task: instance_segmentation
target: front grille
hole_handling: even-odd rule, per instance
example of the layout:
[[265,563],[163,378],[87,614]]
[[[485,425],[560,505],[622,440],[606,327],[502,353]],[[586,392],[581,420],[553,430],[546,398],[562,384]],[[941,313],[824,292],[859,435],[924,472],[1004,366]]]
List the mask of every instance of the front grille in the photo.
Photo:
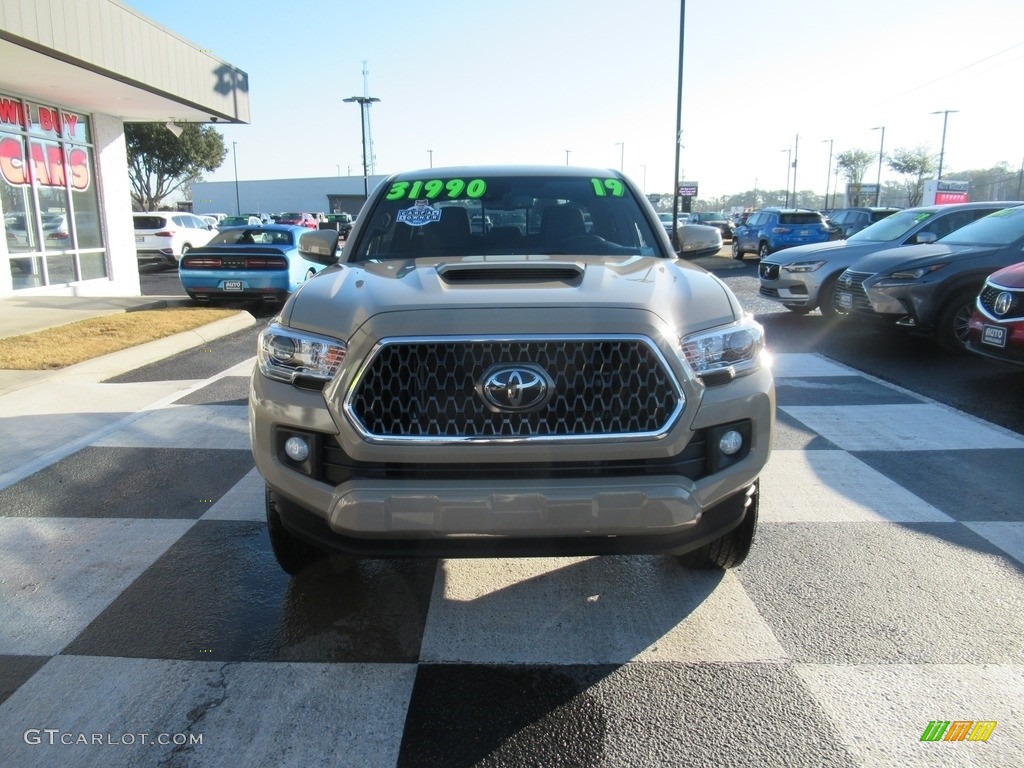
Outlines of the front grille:
[[659,459],[555,462],[534,462],[435,464],[415,463],[367,462],[355,460],[346,453],[333,435],[325,435],[319,463],[319,479],[336,486],[354,479],[429,481],[444,480],[479,480],[588,479],[607,478],[617,476],[625,477],[677,475],[693,480],[701,479],[709,473],[708,462],[707,430],[701,429],[696,431],[684,450],[676,456]]
[[[1004,321],[1024,319],[1024,290],[1006,288],[986,283],[979,297],[979,304],[991,317]],[[1007,310],[1001,314],[995,311],[996,298],[1004,292],[1010,295],[1010,301]]]
[[852,294],[853,304],[851,310],[857,312],[874,313],[866,292],[863,286],[864,281],[874,273],[853,272],[846,269],[841,275],[837,283],[837,291],[846,291]]
[[771,280],[777,280],[780,275],[780,265],[771,263],[762,262],[759,266],[759,276],[764,279]]
[[[648,437],[667,432],[684,406],[684,396],[664,359],[650,341],[641,337],[592,337],[586,336],[511,340],[471,339],[395,339],[382,341],[355,384],[345,406],[354,423],[370,439],[428,441],[555,439],[616,439]],[[553,384],[551,399],[534,411],[508,412],[491,409],[477,390],[487,372],[495,366],[530,365],[544,370]]]

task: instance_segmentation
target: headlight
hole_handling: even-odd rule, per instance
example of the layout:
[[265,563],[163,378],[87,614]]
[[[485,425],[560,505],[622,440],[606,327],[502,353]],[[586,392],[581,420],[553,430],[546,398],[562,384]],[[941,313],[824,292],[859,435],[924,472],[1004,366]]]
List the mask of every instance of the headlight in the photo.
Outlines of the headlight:
[[916,280],[928,274],[943,268],[947,265],[945,264],[937,264],[929,266],[906,270],[902,270],[894,272],[884,278],[882,282],[890,280],[899,281],[912,280]]
[[763,327],[748,315],[738,322],[712,330],[689,335],[680,340],[682,355],[698,377],[703,377],[717,373],[727,373],[729,379],[753,373],[762,367],[765,355]]
[[798,262],[783,266],[782,270],[792,273],[803,273],[815,271],[827,263],[827,262],[823,260],[807,262]]
[[339,371],[348,347],[341,341],[289,329],[273,323],[260,333],[258,345],[258,362],[261,372],[269,378],[290,383],[294,382],[297,377],[306,377],[321,381],[328,381]]

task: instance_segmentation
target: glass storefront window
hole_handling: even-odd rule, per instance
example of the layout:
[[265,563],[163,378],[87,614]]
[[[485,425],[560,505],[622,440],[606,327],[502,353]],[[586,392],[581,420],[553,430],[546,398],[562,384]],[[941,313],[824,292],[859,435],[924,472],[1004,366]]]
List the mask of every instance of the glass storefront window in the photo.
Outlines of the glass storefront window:
[[88,116],[47,105],[36,104],[0,94],[0,206],[4,214],[4,229],[10,256],[10,270],[15,288],[60,284],[107,276],[107,261],[104,249],[91,145],[91,133]]

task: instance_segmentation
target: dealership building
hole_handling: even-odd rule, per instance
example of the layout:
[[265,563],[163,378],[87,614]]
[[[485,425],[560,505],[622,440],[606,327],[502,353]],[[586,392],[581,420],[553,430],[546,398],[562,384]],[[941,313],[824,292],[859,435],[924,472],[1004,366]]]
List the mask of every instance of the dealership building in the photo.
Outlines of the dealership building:
[[115,0],[50,0],[43,2],[0,0],[0,213],[0,297],[33,294],[103,296],[140,295],[124,127],[126,122],[157,122],[173,126],[188,123],[249,123],[248,74]]

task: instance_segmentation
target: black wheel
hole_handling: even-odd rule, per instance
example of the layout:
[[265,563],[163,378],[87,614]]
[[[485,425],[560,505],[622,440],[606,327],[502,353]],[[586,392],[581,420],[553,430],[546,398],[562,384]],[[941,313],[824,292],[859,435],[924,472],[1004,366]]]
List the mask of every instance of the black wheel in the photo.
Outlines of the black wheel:
[[759,260],[762,260],[768,257],[771,253],[770,249],[767,242],[763,242],[759,244],[758,255]]
[[313,564],[326,558],[326,553],[296,538],[286,530],[281,520],[278,505],[284,502],[267,487],[265,491],[265,497],[268,532],[273,553],[282,569],[287,573],[294,576]]
[[819,290],[818,303],[822,316],[832,320],[839,316],[839,312],[836,308],[834,303],[835,295],[835,289],[839,275],[838,273],[826,279]]
[[799,305],[784,305],[786,309],[795,314],[799,315],[803,315],[807,314],[815,308],[813,306]]
[[978,291],[968,290],[956,294],[944,307],[939,317],[936,328],[936,341],[943,350],[951,354],[958,354],[964,352],[968,333],[968,324],[972,314]]
[[721,537],[693,551],[677,556],[679,563],[687,568],[704,570],[718,568],[727,569],[741,564],[749,553],[755,535],[758,507],[758,483],[754,484],[727,500],[722,504],[742,504],[746,510],[746,515],[739,526]]
[[734,237],[732,241],[732,258],[738,260],[743,260],[744,256],[743,252],[740,247],[738,240]]

